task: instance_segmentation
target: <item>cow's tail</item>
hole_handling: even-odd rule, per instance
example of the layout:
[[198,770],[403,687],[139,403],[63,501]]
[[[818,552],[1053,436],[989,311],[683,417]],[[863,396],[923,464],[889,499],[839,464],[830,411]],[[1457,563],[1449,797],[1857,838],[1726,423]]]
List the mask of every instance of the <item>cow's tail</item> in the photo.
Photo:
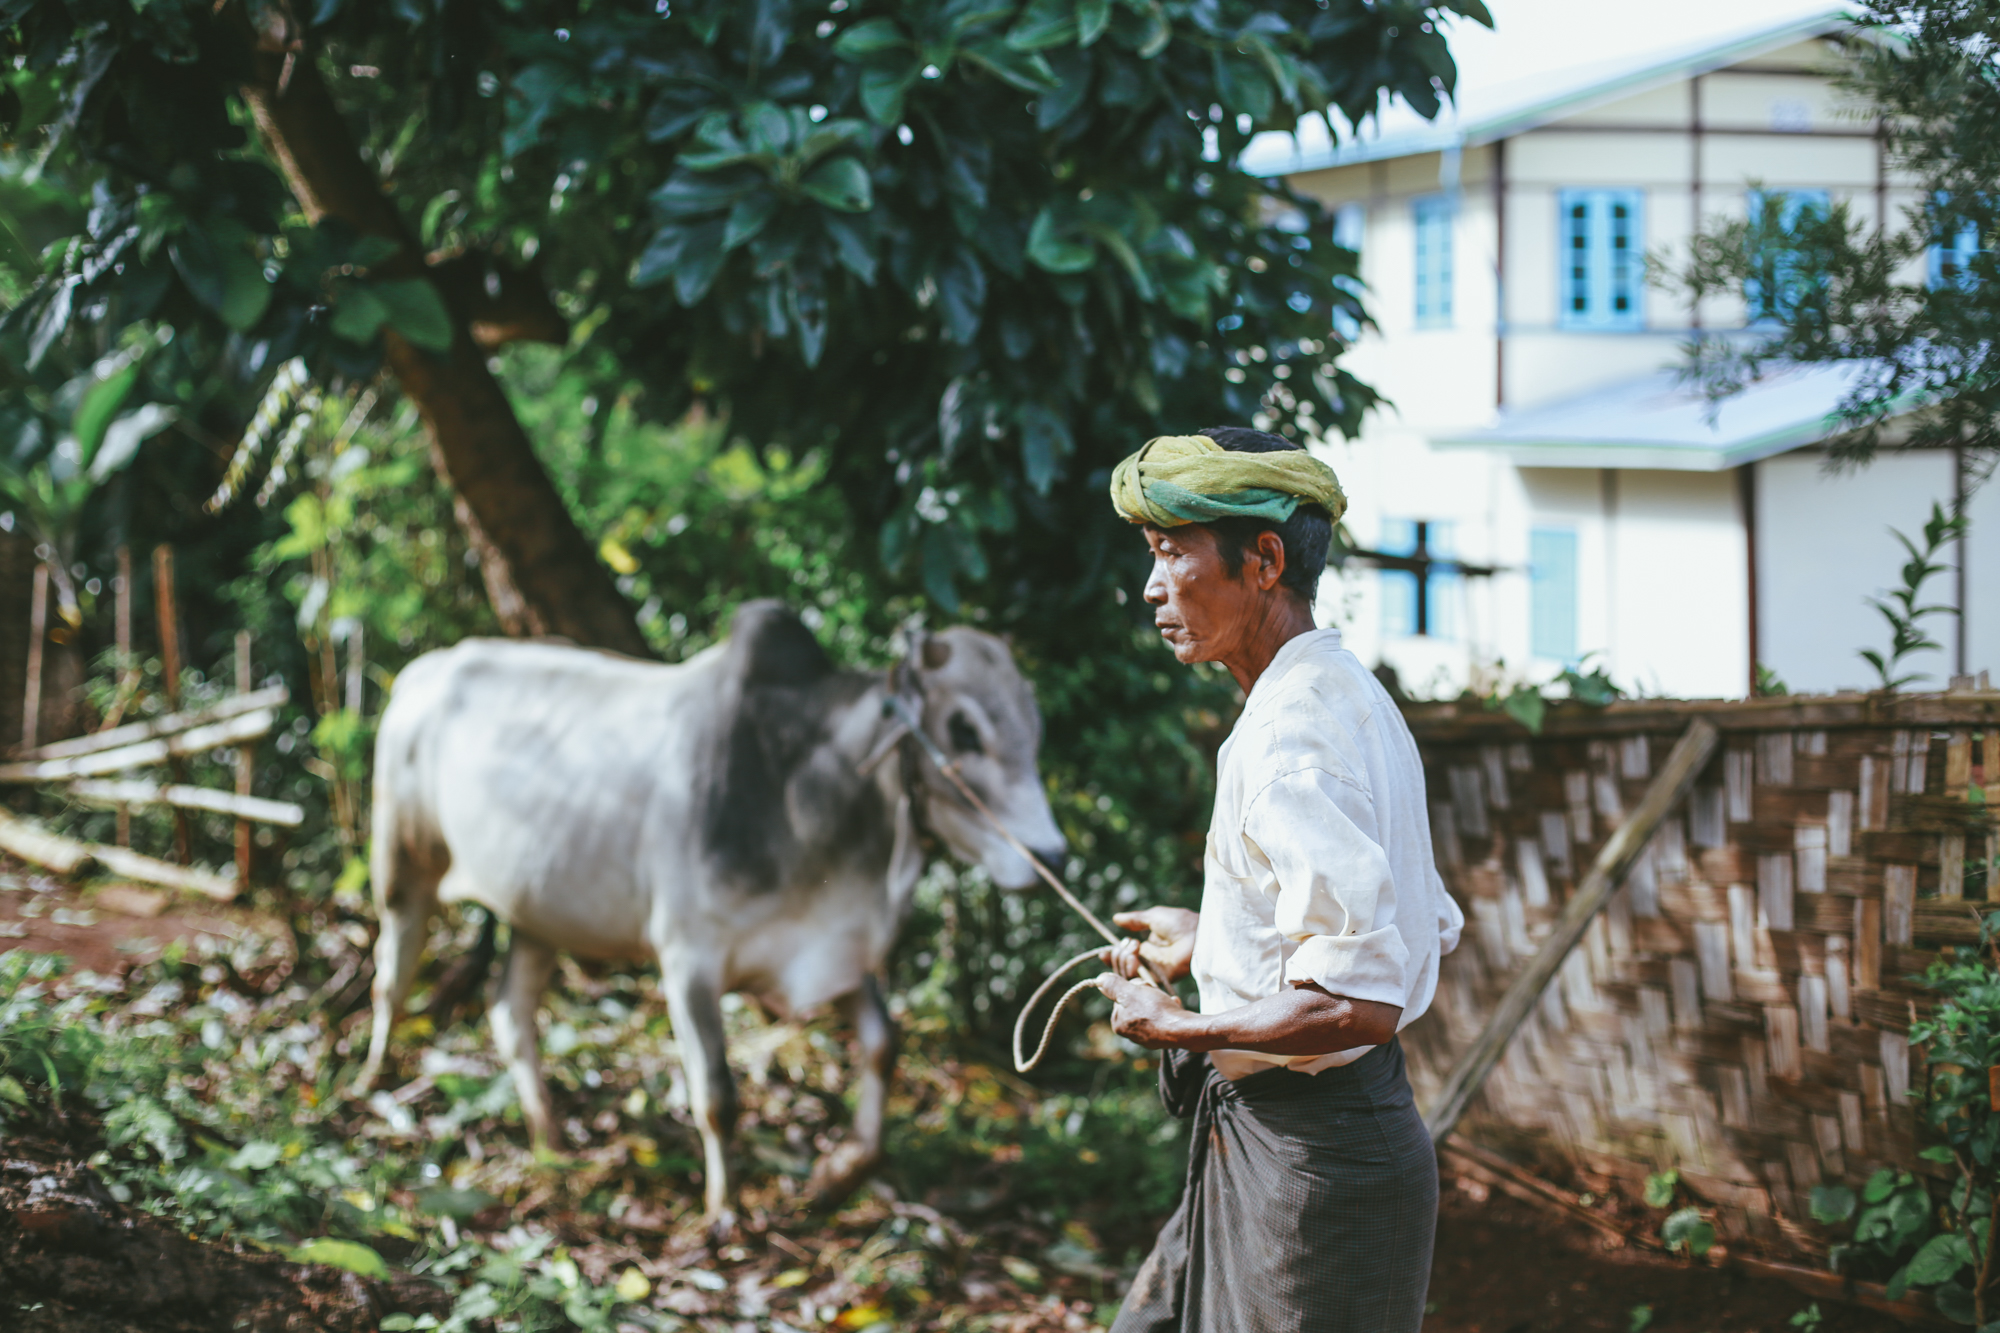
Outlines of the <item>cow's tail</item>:
[[472,949],[450,966],[433,991],[424,1011],[438,1031],[442,1031],[454,1022],[460,1009],[473,997],[481,992],[491,970],[497,951],[498,916],[489,909],[472,908],[482,912],[483,918],[478,938]]

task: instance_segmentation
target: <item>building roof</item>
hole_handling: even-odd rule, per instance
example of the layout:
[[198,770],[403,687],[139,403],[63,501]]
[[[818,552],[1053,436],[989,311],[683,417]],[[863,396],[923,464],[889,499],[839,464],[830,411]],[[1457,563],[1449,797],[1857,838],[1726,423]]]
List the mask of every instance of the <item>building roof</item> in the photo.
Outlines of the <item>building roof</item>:
[[1848,7],[1819,0],[1678,0],[1672,11],[1607,5],[1604,0],[1494,0],[1494,29],[1462,20],[1453,22],[1447,35],[1459,70],[1455,97],[1430,121],[1397,98],[1356,129],[1330,110],[1340,141],[1319,117],[1304,118],[1294,133],[1270,132],[1255,136],[1241,157],[1243,168],[1257,175],[1272,176],[1485,144],[1666,84],[1723,67],[1849,25]]
[[1502,412],[1494,426],[1431,440],[1434,449],[1490,449],[1520,466],[1717,471],[1733,468],[1824,440],[1838,429],[1837,408],[1868,368],[1868,362],[1852,361],[1794,367],[1773,371],[1735,395],[1713,404],[1669,369],[1542,407]]

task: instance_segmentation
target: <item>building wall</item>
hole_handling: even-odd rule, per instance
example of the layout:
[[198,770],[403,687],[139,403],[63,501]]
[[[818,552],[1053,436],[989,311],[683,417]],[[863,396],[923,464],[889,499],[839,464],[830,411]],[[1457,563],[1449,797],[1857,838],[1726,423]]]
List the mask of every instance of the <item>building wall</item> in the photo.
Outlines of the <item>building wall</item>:
[[[1867,121],[1855,118],[1827,78],[1831,49],[1815,40],[1763,54],[1732,68],[1638,92],[1489,146],[1332,168],[1292,177],[1295,187],[1361,215],[1361,271],[1378,331],[1363,335],[1345,363],[1390,400],[1357,441],[1323,446],[1351,493],[1350,532],[1372,546],[1390,518],[1450,522],[1458,556],[1503,570],[1449,591],[1461,606],[1455,637],[1417,640],[1385,634],[1379,574],[1357,570],[1329,580],[1321,616],[1346,628],[1357,653],[1395,665],[1409,687],[1440,695],[1522,674],[1545,679],[1561,666],[1529,656],[1527,534],[1536,525],[1572,526],[1578,535],[1578,647],[1597,654],[1621,683],[1688,697],[1741,695],[1751,676],[1749,556],[1736,474],[1522,469],[1495,453],[1432,449],[1427,440],[1490,425],[1499,411],[1553,403],[1675,364],[1692,332],[1742,326],[1741,303],[1713,299],[1694,311],[1674,290],[1647,284],[1642,329],[1616,332],[1570,330],[1560,326],[1561,191],[1577,187],[1642,190],[1642,249],[1672,268],[1698,225],[1742,213],[1752,187],[1823,189],[1863,221],[1898,217],[1918,199],[1887,167]],[[1445,330],[1414,328],[1414,200],[1455,192],[1453,325]],[[1760,577],[1796,606],[1855,603],[1879,582],[1856,550],[1833,562],[1805,558],[1797,542],[1760,548]],[[1764,658],[1801,689],[1859,680],[1833,661],[1811,668],[1805,661],[1834,651],[1852,660],[1855,627],[1839,616],[1816,628],[1772,609],[1776,593],[1766,592]],[[1780,528],[1818,534],[1839,525],[1844,492],[1797,482],[1818,465],[1808,458],[1765,465],[1778,489],[1764,496]]]
[[[1866,600],[1900,585],[1906,554],[1890,532],[1892,527],[1918,541],[1933,503],[1952,504],[1954,463],[1947,452],[1884,453],[1864,469],[1828,473],[1818,452],[1804,451],[1757,464],[1760,657],[1794,692],[1874,687],[1877,674],[1857,653],[1864,647],[1887,651],[1889,624]],[[1986,570],[1999,570],[2000,493],[1987,490],[1974,497],[1971,530],[1975,540],[1968,553],[1967,667],[2000,671],[2000,589]],[[1924,673],[1918,689],[1943,689],[1953,671],[1959,628],[1952,616],[1932,616],[1921,623],[1943,649],[1910,655],[1900,670]],[[1925,603],[1949,604],[1956,594],[1951,570],[1925,584]],[[1956,563],[1956,550],[1946,552],[1941,563]]]

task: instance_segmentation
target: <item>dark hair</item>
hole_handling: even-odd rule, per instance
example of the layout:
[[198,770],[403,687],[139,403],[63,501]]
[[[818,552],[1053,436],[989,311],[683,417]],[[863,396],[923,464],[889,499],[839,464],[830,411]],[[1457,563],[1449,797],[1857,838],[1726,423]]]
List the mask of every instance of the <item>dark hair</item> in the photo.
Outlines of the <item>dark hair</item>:
[[[1266,531],[1278,534],[1287,556],[1279,584],[1312,604],[1331,546],[1333,522],[1328,510],[1317,504],[1301,503],[1284,523],[1245,517],[1213,520],[1203,524],[1215,534],[1218,551],[1231,578],[1239,577],[1245,555],[1255,551],[1258,537]],[[1231,452],[1265,453],[1300,449],[1301,445],[1274,434],[1242,427],[1210,427],[1198,432]]]

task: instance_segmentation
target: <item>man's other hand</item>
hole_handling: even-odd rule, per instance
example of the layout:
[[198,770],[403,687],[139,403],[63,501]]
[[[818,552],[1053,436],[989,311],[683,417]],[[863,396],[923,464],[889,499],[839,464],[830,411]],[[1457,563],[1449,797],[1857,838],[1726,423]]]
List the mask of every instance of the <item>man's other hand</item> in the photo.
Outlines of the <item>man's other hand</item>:
[[1105,973],[1095,979],[1098,990],[1115,1000],[1111,1025],[1117,1034],[1145,1048],[1158,1049],[1183,1045],[1183,1028],[1192,1017],[1174,996],[1168,995],[1151,985],[1128,980],[1113,973]]
[[1187,909],[1157,905],[1145,910],[1116,913],[1113,921],[1124,930],[1149,932],[1146,940],[1126,940],[1101,952],[1100,956],[1122,979],[1133,980],[1141,974],[1140,961],[1142,957],[1154,966],[1170,984],[1189,975],[1199,915]]

